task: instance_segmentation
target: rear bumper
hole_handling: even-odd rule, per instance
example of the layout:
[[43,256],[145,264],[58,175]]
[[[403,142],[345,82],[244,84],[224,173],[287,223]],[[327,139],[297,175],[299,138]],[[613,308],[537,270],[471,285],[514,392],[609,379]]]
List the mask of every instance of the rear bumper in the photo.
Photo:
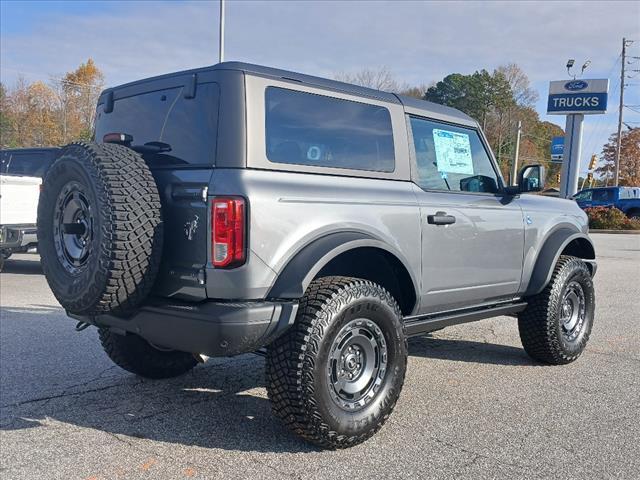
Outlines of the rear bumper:
[[30,244],[35,244],[37,241],[37,227],[34,225],[0,225],[0,248],[5,249],[18,249],[26,247]]
[[72,318],[101,327],[109,327],[118,331],[138,334],[153,344],[161,347],[210,356],[229,356],[254,351],[266,345],[283,333],[294,322],[298,306],[297,302],[217,302],[191,303],[162,300],[143,306],[133,315],[127,318],[108,315],[92,317],[82,317],[70,314]]

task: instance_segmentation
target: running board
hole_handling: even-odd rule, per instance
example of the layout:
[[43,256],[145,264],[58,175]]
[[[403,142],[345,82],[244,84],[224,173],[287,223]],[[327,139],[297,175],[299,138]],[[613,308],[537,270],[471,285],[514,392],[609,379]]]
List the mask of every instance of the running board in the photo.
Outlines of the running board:
[[495,306],[491,306],[473,310],[468,310],[438,314],[422,315],[406,317],[403,320],[405,328],[405,334],[410,337],[458,324],[473,322],[497,316],[512,314],[520,312],[526,308],[527,302],[517,302],[519,303],[502,304]]

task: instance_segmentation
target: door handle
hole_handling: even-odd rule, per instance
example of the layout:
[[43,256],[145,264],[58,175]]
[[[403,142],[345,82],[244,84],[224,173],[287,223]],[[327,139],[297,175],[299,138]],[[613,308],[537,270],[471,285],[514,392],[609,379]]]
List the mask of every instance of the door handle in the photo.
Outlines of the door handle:
[[432,215],[428,215],[427,220],[429,224],[438,225],[446,225],[455,223],[456,219],[454,215],[447,215],[446,212],[439,211]]

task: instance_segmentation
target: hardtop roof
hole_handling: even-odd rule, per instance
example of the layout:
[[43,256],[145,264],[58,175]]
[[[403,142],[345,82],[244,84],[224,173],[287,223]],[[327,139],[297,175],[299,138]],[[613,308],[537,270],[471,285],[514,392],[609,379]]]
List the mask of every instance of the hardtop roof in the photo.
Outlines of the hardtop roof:
[[106,89],[101,93],[101,97],[108,92],[149,82],[157,82],[161,80],[207,72],[225,70],[240,71],[246,74],[291,81],[368,98],[373,98],[395,104],[401,104],[408,110],[413,110],[412,114],[422,112],[435,115],[442,118],[463,123],[477,125],[476,121],[464,113],[456,109],[446,106],[407,96],[386,92],[339,81],[275,68],[242,62],[231,61],[217,64],[210,66],[187,70],[147,78]]

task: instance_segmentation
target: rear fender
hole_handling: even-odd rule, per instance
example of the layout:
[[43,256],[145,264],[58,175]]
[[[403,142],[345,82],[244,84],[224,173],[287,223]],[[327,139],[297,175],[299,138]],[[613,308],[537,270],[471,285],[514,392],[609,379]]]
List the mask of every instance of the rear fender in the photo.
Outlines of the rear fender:
[[[339,255],[350,250],[362,247],[372,247],[387,251],[398,259],[403,265],[407,271],[412,272],[405,258],[391,246],[371,236],[361,232],[339,232],[324,236],[312,242],[295,255],[286,265],[268,294],[267,298],[294,299],[302,297],[310,283],[328,263]],[[410,273],[414,289],[417,283],[412,273]]]

